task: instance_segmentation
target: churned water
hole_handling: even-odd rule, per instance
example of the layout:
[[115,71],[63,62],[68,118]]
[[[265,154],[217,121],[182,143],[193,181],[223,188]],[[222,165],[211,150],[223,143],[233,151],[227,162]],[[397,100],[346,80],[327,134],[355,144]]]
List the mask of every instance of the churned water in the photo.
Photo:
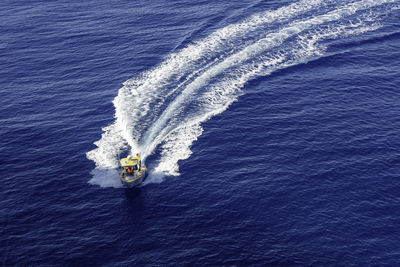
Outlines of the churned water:
[[[400,264],[400,137],[400,3],[394,0],[224,1],[87,1],[17,2],[6,0],[0,13],[0,152],[2,185],[0,189],[0,265],[79,266],[96,265],[119,266],[144,265],[224,266],[283,265],[395,266]],[[118,160],[129,153],[140,153],[150,173],[142,186],[131,190],[122,187],[118,174]]]

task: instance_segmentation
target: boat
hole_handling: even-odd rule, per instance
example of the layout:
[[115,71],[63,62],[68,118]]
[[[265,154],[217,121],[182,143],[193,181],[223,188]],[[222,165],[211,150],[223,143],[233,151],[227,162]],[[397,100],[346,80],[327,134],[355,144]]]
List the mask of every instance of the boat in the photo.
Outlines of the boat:
[[142,166],[141,160],[139,155],[138,153],[135,157],[131,156],[129,156],[126,158],[122,158],[120,161],[121,170],[120,175],[121,182],[129,188],[133,188],[139,185],[144,181],[146,174],[146,168],[143,164]]

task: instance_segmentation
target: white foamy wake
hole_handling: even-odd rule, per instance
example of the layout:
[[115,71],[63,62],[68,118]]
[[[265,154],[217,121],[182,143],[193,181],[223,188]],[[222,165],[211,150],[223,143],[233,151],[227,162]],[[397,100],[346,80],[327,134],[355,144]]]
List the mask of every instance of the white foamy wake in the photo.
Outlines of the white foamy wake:
[[144,160],[155,151],[160,151],[159,159],[146,182],[161,182],[163,175],[179,175],[178,161],[188,158],[191,154],[190,146],[203,132],[201,124],[213,116],[222,112],[243,93],[242,89],[246,82],[259,76],[265,76],[274,71],[305,62],[323,54],[329,41],[378,29],[380,17],[385,15],[387,5],[396,2],[391,0],[367,0],[342,3],[314,0],[295,3],[278,9],[257,14],[241,22],[218,30],[203,40],[198,41],[171,55],[159,66],[125,82],[113,102],[115,107],[115,122],[103,129],[102,138],[95,143],[97,148],[87,153],[87,157],[95,162],[96,166],[91,183],[103,186],[117,186],[114,173],[108,173],[117,167],[119,156],[123,151],[140,152]]

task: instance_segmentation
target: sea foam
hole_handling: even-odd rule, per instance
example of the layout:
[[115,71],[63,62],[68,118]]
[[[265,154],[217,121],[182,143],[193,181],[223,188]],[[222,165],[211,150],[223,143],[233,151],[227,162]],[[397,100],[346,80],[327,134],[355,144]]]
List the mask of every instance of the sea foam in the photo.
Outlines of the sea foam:
[[223,112],[245,92],[244,87],[248,81],[260,76],[266,76],[272,72],[311,60],[324,54],[329,40],[342,38],[375,30],[380,27],[379,20],[385,13],[384,5],[396,2],[387,0],[369,0],[333,5],[320,1],[302,1],[274,10],[256,14],[238,23],[230,25],[216,31],[205,38],[191,44],[179,51],[170,54],[163,63],[154,68],[126,81],[113,102],[115,107],[115,122],[104,128],[101,139],[95,143],[97,148],[87,153],[87,158],[95,162],[97,171],[93,173],[91,183],[103,186],[118,186],[113,182],[106,179],[113,179],[107,170],[117,168],[121,153],[129,150],[133,153],[141,153],[143,161],[156,150],[161,151],[146,183],[163,181],[164,175],[179,175],[179,160],[187,159],[192,154],[190,147],[203,132],[202,123]]

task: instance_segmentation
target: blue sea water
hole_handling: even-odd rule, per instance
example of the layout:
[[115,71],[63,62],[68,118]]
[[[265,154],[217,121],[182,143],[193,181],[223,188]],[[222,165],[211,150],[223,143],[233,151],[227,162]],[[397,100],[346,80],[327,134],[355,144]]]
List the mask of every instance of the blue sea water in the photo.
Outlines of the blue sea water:
[[[309,266],[400,266],[400,116],[400,3],[394,0],[206,1],[15,1],[5,0],[0,11],[0,176],[0,265],[5,266],[130,266],[134,265],[177,266]],[[128,153],[140,153],[150,172],[143,185],[132,190],[124,188],[119,181],[117,161]]]

